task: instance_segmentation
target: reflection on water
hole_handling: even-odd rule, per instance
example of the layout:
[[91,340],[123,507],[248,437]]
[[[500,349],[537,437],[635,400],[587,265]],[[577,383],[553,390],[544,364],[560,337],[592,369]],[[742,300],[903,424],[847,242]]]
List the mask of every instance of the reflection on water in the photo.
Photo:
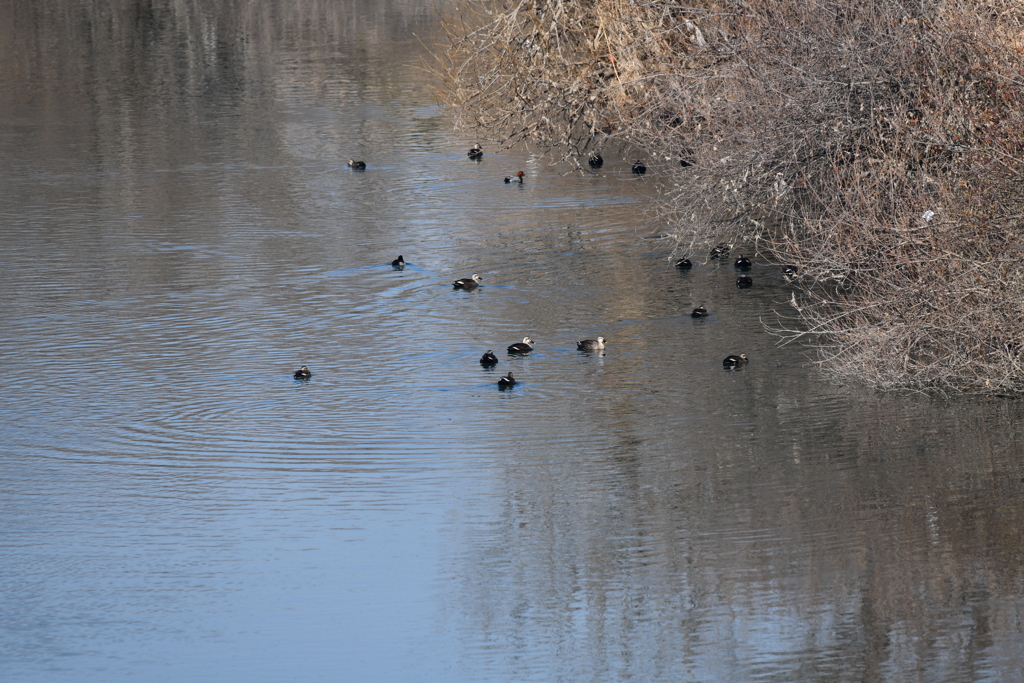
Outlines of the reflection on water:
[[[416,65],[435,14],[426,2],[97,3],[10,2],[0,8],[0,230],[0,353],[5,369],[0,406],[2,481],[0,665],[11,680],[775,680],[1015,680],[1022,677],[1022,408],[1016,402],[876,396],[823,380],[800,347],[779,347],[761,324],[785,313],[790,290],[777,267],[755,262],[751,290],[737,290],[731,265],[698,264],[688,273],[675,270],[638,200],[657,180],[657,163],[642,180],[609,154],[601,175],[563,176],[537,158],[486,151],[480,164],[465,159],[470,142],[452,135]],[[529,356],[509,357],[504,348],[528,335],[538,343]],[[476,291],[454,291],[450,282],[477,272],[485,279]],[[722,357],[744,351],[752,362],[738,371],[722,370]],[[579,353],[576,339],[607,337],[603,353]],[[496,378],[512,371],[520,384],[502,393]],[[500,357],[493,370],[477,362],[488,347]],[[528,174],[522,186],[501,181],[521,168]],[[309,382],[290,377],[304,363],[314,372]],[[352,157],[367,159],[363,174],[345,168]],[[698,303],[710,308],[706,320],[689,317]]]

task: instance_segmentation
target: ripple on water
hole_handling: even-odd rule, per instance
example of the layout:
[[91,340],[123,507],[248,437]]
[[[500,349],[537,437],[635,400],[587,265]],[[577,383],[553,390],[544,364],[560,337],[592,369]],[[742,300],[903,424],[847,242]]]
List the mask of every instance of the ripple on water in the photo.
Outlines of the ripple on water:
[[[657,174],[638,180],[609,150],[603,174],[560,176],[541,159],[488,151],[480,164],[468,162],[427,97],[427,83],[390,67],[366,13],[402,20],[405,3],[313,3],[276,14],[245,8],[259,23],[232,52],[231,21],[216,22],[216,49],[165,30],[167,64],[187,68],[173,82],[220,93],[177,98],[158,85],[158,98],[117,69],[90,69],[103,87],[74,79],[78,62],[67,64],[74,88],[32,83],[16,109],[57,102],[39,116],[4,118],[0,251],[4,572],[0,572],[8,622],[0,646],[40,680],[81,678],[303,680],[344,672],[358,680],[792,680],[889,678],[1019,678],[1020,471],[1019,405],[938,406],[919,399],[882,400],[820,381],[801,348],[779,347],[762,325],[786,314],[791,291],[776,268],[755,262],[751,290],[737,290],[732,263],[700,262],[680,273],[635,201]],[[114,57],[128,42],[89,40],[85,48],[50,52]],[[62,21],[14,22],[26,32],[86,25],[70,14]],[[538,344],[529,356],[509,357],[504,348],[529,334]],[[453,291],[450,281],[478,272],[485,282],[474,292]],[[605,353],[578,353],[575,340],[607,336]],[[742,370],[724,371],[721,358],[742,351],[752,359]],[[512,371],[520,384],[502,392],[496,378]],[[491,371],[477,361],[488,348],[501,360]],[[522,168],[527,183],[507,186],[500,179]],[[343,167],[350,156],[369,162],[365,174]],[[314,372],[309,382],[291,377],[303,363]],[[398,273],[388,265],[401,252],[409,265]],[[701,303],[712,311],[706,320],[688,316]],[[207,89],[226,77],[242,87]],[[144,64],[160,57],[147,39]],[[260,54],[261,39],[283,41]],[[105,101],[147,104],[109,109]],[[28,13],[38,3],[7,3]]]

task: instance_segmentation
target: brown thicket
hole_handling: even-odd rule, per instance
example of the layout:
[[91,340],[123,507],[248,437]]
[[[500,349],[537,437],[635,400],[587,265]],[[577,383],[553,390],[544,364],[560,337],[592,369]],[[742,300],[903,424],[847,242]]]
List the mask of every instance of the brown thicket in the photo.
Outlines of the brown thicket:
[[677,254],[705,255],[713,244],[750,242],[777,261],[800,267],[789,323],[778,325],[784,337],[814,336],[825,367],[839,376],[863,379],[880,388],[1024,391],[1023,155],[1024,151],[1024,4],[1008,0],[501,0],[465,3],[451,20],[438,70],[444,82],[443,98],[460,124],[504,145],[527,142],[573,164],[612,141],[626,142],[665,162],[654,167],[670,180],[662,211],[676,224]]

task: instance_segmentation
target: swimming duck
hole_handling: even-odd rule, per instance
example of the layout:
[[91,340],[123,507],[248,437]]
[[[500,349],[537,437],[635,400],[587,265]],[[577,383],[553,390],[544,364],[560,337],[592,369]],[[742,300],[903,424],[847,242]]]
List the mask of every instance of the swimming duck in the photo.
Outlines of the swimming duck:
[[401,270],[405,268],[405,262],[403,256],[399,254],[398,258],[392,261],[391,264],[394,269]]
[[675,267],[681,270],[689,270],[692,266],[691,260],[687,258],[683,258],[675,263]]
[[311,378],[311,373],[307,367],[304,365],[300,367],[300,369],[296,370],[293,374],[294,379],[299,380],[305,380]]
[[473,160],[477,160],[481,159],[483,155],[483,151],[479,144],[477,143],[468,151],[467,155],[469,159]]
[[487,350],[485,354],[480,358],[480,364],[486,367],[492,366],[498,364],[498,358],[493,354],[492,350]]
[[601,350],[605,348],[606,339],[600,336],[595,340],[581,340],[576,342],[577,350],[584,351]]
[[355,170],[366,170],[366,164],[364,161],[360,161],[349,159],[347,166]]
[[525,175],[523,171],[519,171],[515,176],[508,176],[503,179],[506,184],[514,183],[514,179],[518,179],[518,183],[522,184],[524,175]]
[[738,367],[749,361],[746,355],[742,353],[738,355],[728,355],[723,361],[723,366],[728,367]]
[[475,289],[482,280],[482,277],[475,273],[469,278],[462,278],[458,279],[453,282],[453,287],[457,289]]
[[783,274],[788,278],[795,278],[798,274],[798,267],[794,265],[785,265],[783,268]]
[[508,354],[523,354],[530,353],[534,347],[534,341],[529,337],[524,337],[522,342],[514,343],[507,347]]
[[745,271],[750,270],[752,266],[751,262],[748,258],[741,254],[734,263],[734,267],[740,270]]
[[598,152],[592,150],[589,155],[588,161],[589,167],[596,169],[601,168],[604,162],[602,155]]
[[505,388],[513,386],[518,382],[514,378],[510,371],[506,376],[499,378],[498,383],[499,388]]
[[633,174],[642,175],[646,173],[647,168],[641,160],[637,160],[632,166],[631,170]]
[[701,305],[694,309],[691,314],[691,317],[696,318],[701,318],[706,317],[709,315],[708,311],[705,306]]
[[710,259],[720,259],[726,257],[731,250],[731,245],[724,243],[720,243],[710,250],[709,255]]
[[752,287],[753,282],[750,276],[742,275],[738,277],[736,282],[738,288],[748,288]]

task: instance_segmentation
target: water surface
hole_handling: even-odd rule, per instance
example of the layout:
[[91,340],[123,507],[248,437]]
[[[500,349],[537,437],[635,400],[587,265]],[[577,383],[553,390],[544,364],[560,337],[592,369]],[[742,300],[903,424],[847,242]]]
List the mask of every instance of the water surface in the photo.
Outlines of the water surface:
[[[0,11],[0,355],[5,371],[0,386],[0,670],[5,680],[373,681],[791,680],[1002,681],[1024,678],[1022,408],[1014,401],[876,395],[826,380],[800,345],[781,346],[763,327],[786,312],[791,291],[777,267],[755,257],[753,290],[737,290],[731,264],[700,263],[689,273],[676,272],[645,202],[658,181],[657,162],[642,180],[629,174],[630,156],[609,154],[601,174],[571,175],[524,151],[465,158],[472,141],[450,130],[418,65],[436,15],[426,2],[98,3],[8,3]],[[527,334],[538,342],[530,356],[511,358],[503,349]],[[579,353],[574,341],[602,335],[611,341],[605,353]],[[476,272],[485,280],[476,292],[454,291],[449,282]],[[723,370],[722,357],[743,351],[753,360],[739,371]],[[496,377],[511,370],[521,383],[499,392]],[[476,361],[489,348],[501,359],[490,372]],[[314,371],[306,383],[290,377],[301,363]],[[713,312],[702,321],[688,315],[699,303]],[[346,168],[350,157],[367,161],[365,173]],[[403,272],[389,266],[399,253],[410,263]],[[500,180],[522,168],[523,186]]]

